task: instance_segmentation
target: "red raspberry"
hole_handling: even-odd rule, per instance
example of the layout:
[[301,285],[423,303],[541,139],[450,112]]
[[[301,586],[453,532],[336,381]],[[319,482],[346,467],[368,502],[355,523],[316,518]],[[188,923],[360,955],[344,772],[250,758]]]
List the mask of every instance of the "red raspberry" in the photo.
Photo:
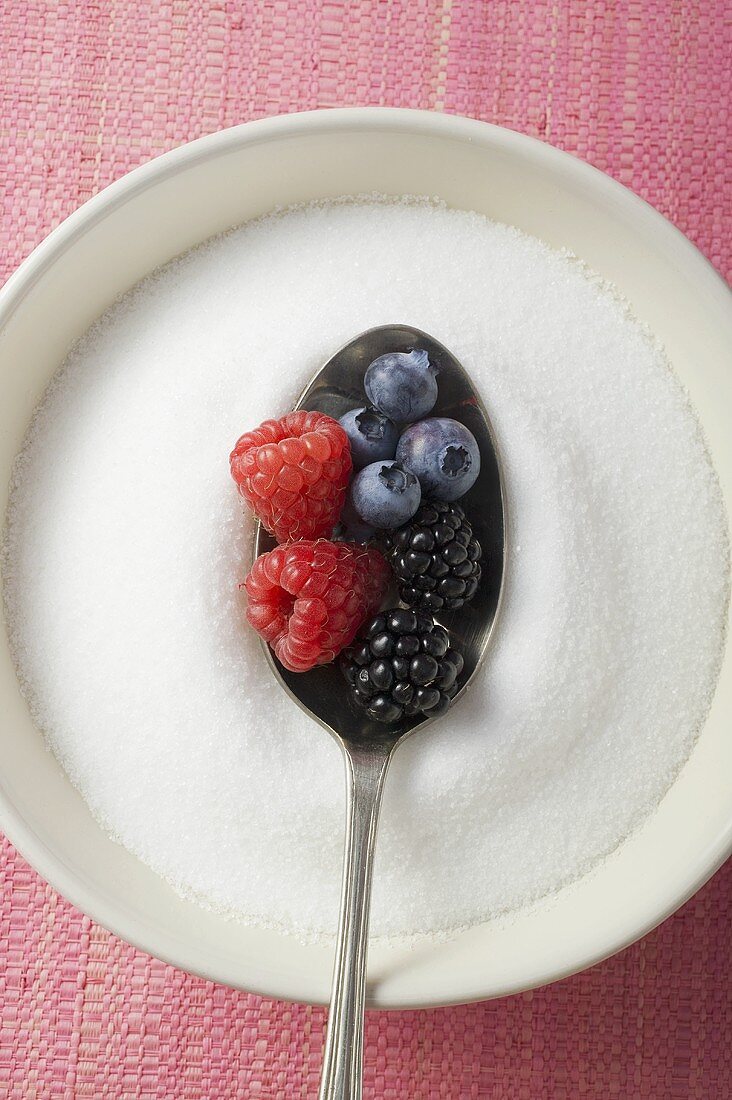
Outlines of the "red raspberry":
[[329,416],[316,412],[299,411],[290,413],[278,420],[267,420],[256,429],[241,436],[230,456],[231,472],[241,494],[270,533],[281,543],[304,538],[318,538],[330,534],[339,518],[352,466],[348,437],[339,423]]
[[244,584],[248,597],[247,620],[270,645],[281,663],[292,672],[304,672],[318,665],[331,662],[343,648],[351,642],[362,623],[379,609],[389,584],[390,569],[380,551],[359,545],[318,540],[295,542],[258,556]]

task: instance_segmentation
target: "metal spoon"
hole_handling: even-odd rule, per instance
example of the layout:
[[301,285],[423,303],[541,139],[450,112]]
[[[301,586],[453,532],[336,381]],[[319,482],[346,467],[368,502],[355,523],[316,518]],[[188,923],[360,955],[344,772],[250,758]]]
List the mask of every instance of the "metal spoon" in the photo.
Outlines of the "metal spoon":
[[[432,721],[421,716],[394,726],[384,726],[355,711],[349,703],[345,682],[332,664],[298,675],[283,668],[265,644],[266,656],[276,677],[295,702],[329,732],[341,747],[346,767],[347,799],[346,838],[340,914],[333,983],[319,1100],[361,1100],[363,1024],[370,897],[377,824],[384,782],[393,753],[405,738]],[[423,348],[438,368],[439,398],[432,415],[448,416],[465,423],[478,441],[482,466],[478,480],[462,501],[483,549],[483,575],[475,598],[461,609],[435,617],[449,630],[464,659],[463,685],[453,704],[462,696],[486,652],[501,598],[505,558],[505,505],[498,451],[489,418],[465,370],[444,346],[422,331],[402,325],[370,328],[338,351],[313,378],[295,407],[324,412],[337,419],[350,409],[366,403],[362,382],[369,363],[385,352]],[[274,547],[272,539],[261,526],[257,530],[254,550],[256,556]]]

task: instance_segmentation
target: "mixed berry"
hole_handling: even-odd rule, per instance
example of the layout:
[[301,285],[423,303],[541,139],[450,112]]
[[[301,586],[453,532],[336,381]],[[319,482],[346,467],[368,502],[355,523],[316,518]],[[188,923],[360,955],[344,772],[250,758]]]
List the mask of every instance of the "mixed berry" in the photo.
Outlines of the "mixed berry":
[[421,501],[421,487],[417,476],[408,468],[393,460],[371,463],[355,475],[348,490],[348,498],[353,514],[366,524],[375,528],[386,529],[396,528],[407,522],[415,513]]
[[248,597],[247,620],[269,644],[282,664],[291,671],[303,672],[322,664],[329,663],[352,641],[361,624],[381,606],[389,586],[389,569],[382,554],[373,547],[320,540],[300,540],[280,546],[256,559],[244,585]]
[[338,420],[349,440],[353,468],[358,469],[374,462],[394,459],[400,432],[397,424],[374,406],[352,409]]
[[448,632],[428,614],[399,608],[385,610],[371,620],[362,632],[361,638],[343,653],[340,660],[341,670],[349,686],[353,703],[376,721],[390,723],[421,714],[436,716],[445,712],[458,689],[457,678],[463,667],[462,656],[450,647]]
[[384,545],[398,584],[400,600],[408,607],[434,612],[459,609],[475,595],[481,578],[481,548],[460,505],[429,498],[421,506],[411,521],[398,529],[386,533]]
[[436,403],[438,392],[436,367],[432,364],[426,351],[415,349],[409,352],[395,352],[384,354],[372,362],[367,369],[364,378],[365,392],[373,405],[397,423],[410,423],[421,419],[429,413]]
[[414,472],[419,479],[424,493],[444,501],[454,501],[461,497],[472,487],[480,472],[480,455],[476,441],[471,432],[461,423],[451,418],[429,418],[408,427],[400,437],[396,453],[397,461]]
[[352,467],[350,448],[347,435],[341,426],[329,416],[316,412],[296,411],[276,420],[266,420],[256,429],[241,436],[230,457],[231,472],[240,492],[264,526],[280,542],[323,537],[331,533],[340,516]]
[[[365,371],[364,390],[369,404],[350,410],[338,420],[317,412],[299,411],[268,421],[240,437],[230,457],[231,472],[240,493],[279,545],[257,558],[243,585],[247,594],[247,619],[288,671],[301,673],[338,659],[352,704],[378,723],[392,724],[421,715],[432,717],[444,713],[459,690],[463,661],[446,628],[433,617],[459,608],[473,598],[481,582],[481,548],[462,505],[454,503],[474,485],[480,470],[480,453],[475,438],[465,425],[454,419],[429,416],[438,398],[438,369],[424,349],[415,349],[379,355]],[[394,581],[402,606],[381,610]]]

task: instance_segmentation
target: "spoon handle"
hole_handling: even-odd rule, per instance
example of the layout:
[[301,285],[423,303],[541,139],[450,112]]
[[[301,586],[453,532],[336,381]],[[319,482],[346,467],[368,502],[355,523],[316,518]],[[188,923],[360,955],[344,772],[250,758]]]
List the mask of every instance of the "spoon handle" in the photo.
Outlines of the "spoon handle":
[[330,1005],[319,1100],[361,1100],[363,1032],[370,897],[377,825],[383,787],[393,744],[374,742],[361,745],[343,741],[347,787],[347,821],[340,915],[332,992]]

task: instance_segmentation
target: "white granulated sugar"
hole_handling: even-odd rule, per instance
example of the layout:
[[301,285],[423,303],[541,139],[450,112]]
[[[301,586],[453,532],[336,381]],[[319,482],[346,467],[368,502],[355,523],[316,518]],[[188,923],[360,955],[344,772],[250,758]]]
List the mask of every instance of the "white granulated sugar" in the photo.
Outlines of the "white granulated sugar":
[[342,763],[336,746],[277,687],[243,615],[237,585],[246,572],[253,526],[229,476],[228,453],[241,432],[290,409],[302,385],[339,346],[369,326],[400,321],[428,331],[458,355],[479,388],[495,424],[505,461],[512,537],[505,604],[490,658],[466,697],[447,717],[400,748],[387,784],[374,887],[372,930],[376,934],[446,931],[522,905],[579,876],[612,850],[657,804],[691,750],[713,692],[722,644],[727,582],[726,520],[698,425],[663,355],[614,294],[573,260],[484,217],[418,203],[362,202],[295,210],[254,223],[204,246],[154,274],[105,314],[71,355],[38,411],[17,468],[6,541],[7,601],[17,666],[35,715],[54,751],[105,829],[181,891],[245,920],[313,934],[334,929],[338,905],[344,814]]

